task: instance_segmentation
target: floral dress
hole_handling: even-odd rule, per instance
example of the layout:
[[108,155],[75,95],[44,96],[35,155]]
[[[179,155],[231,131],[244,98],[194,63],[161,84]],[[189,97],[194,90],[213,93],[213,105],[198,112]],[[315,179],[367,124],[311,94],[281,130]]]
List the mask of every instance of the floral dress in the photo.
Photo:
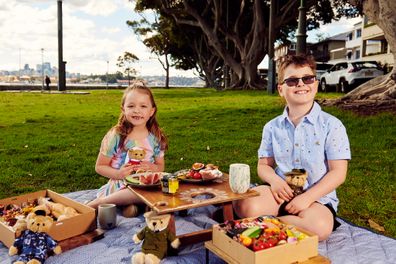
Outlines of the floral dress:
[[[105,156],[111,158],[110,166],[113,168],[118,169],[124,164],[127,158],[127,154],[128,150],[137,147],[145,150],[146,155],[143,160],[150,162],[154,164],[155,158],[159,158],[164,157],[164,151],[160,149],[160,144],[157,138],[151,133],[143,140],[135,140],[125,139],[123,146],[122,148],[120,142],[122,137],[114,130],[116,129],[111,129],[105,136],[102,141],[100,149],[100,153]],[[102,197],[107,196],[125,187],[123,180],[116,180],[110,179],[107,184],[104,185],[98,190],[97,197]]]

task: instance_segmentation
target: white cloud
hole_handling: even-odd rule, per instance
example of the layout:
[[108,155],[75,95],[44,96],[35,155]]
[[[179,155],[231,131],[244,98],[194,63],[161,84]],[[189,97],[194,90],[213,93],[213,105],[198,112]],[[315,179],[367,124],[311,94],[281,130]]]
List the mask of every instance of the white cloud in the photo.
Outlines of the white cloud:
[[115,27],[106,27],[102,29],[102,31],[109,34],[116,33],[120,32],[121,30],[119,28]]
[[[117,58],[126,51],[132,52],[141,59],[134,65],[140,75],[165,75],[163,68],[143,44],[137,40],[132,30],[128,28],[125,22],[129,19],[138,19],[137,15],[133,13],[134,3],[127,0],[63,0],[62,4],[63,14],[63,60],[67,62],[65,69],[69,72],[87,74],[93,73],[104,74],[107,70],[107,61],[109,61],[109,72],[113,73],[119,70],[116,65]],[[0,70],[17,70],[25,64],[29,64],[30,68],[34,68],[43,61],[57,67],[58,63],[57,0],[0,0]],[[191,75],[190,72],[178,71],[171,69],[171,75]]]
[[339,20],[340,21],[335,21],[329,24],[325,24],[325,25],[321,24],[319,29],[314,30],[306,32],[308,36],[307,41],[310,42],[315,42],[317,41],[316,36],[316,34],[320,33],[324,33],[329,36],[333,36],[342,33],[347,32],[353,29],[353,25],[360,21],[361,21],[361,17],[359,17],[348,19],[344,17]]

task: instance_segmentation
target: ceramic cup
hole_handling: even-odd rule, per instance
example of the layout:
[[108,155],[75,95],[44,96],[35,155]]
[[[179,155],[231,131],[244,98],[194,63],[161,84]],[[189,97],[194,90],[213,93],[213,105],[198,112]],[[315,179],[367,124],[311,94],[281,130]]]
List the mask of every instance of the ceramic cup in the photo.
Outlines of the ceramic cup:
[[234,163],[236,164],[231,164],[229,170],[229,183],[231,190],[235,193],[246,193],[250,186],[250,168],[248,164]]
[[115,227],[116,225],[116,205],[114,204],[103,204],[98,206],[98,218],[100,227],[104,229],[111,229]]

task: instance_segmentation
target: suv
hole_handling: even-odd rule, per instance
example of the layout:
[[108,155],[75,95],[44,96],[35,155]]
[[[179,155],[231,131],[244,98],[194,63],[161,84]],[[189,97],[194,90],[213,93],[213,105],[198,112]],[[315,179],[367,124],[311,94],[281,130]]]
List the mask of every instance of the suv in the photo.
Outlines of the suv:
[[384,74],[383,69],[379,66],[377,62],[373,61],[358,61],[354,62],[341,62],[336,64],[320,77],[320,84],[321,90],[325,92],[329,91],[330,86],[336,86],[336,92],[348,92],[352,88],[357,86],[367,81],[376,77]]
[[319,63],[319,61],[316,65],[316,79],[319,80],[320,80],[320,77],[330,69],[333,65],[334,64],[323,63]]

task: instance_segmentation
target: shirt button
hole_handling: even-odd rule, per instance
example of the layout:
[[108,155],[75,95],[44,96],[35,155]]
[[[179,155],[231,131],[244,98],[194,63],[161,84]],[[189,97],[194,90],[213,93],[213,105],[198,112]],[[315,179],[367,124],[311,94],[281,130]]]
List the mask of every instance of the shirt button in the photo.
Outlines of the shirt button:
[[296,159],[295,162],[299,162],[299,159]]
[[295,143],[295,146],[298,147],[300,145],[297,143]]

